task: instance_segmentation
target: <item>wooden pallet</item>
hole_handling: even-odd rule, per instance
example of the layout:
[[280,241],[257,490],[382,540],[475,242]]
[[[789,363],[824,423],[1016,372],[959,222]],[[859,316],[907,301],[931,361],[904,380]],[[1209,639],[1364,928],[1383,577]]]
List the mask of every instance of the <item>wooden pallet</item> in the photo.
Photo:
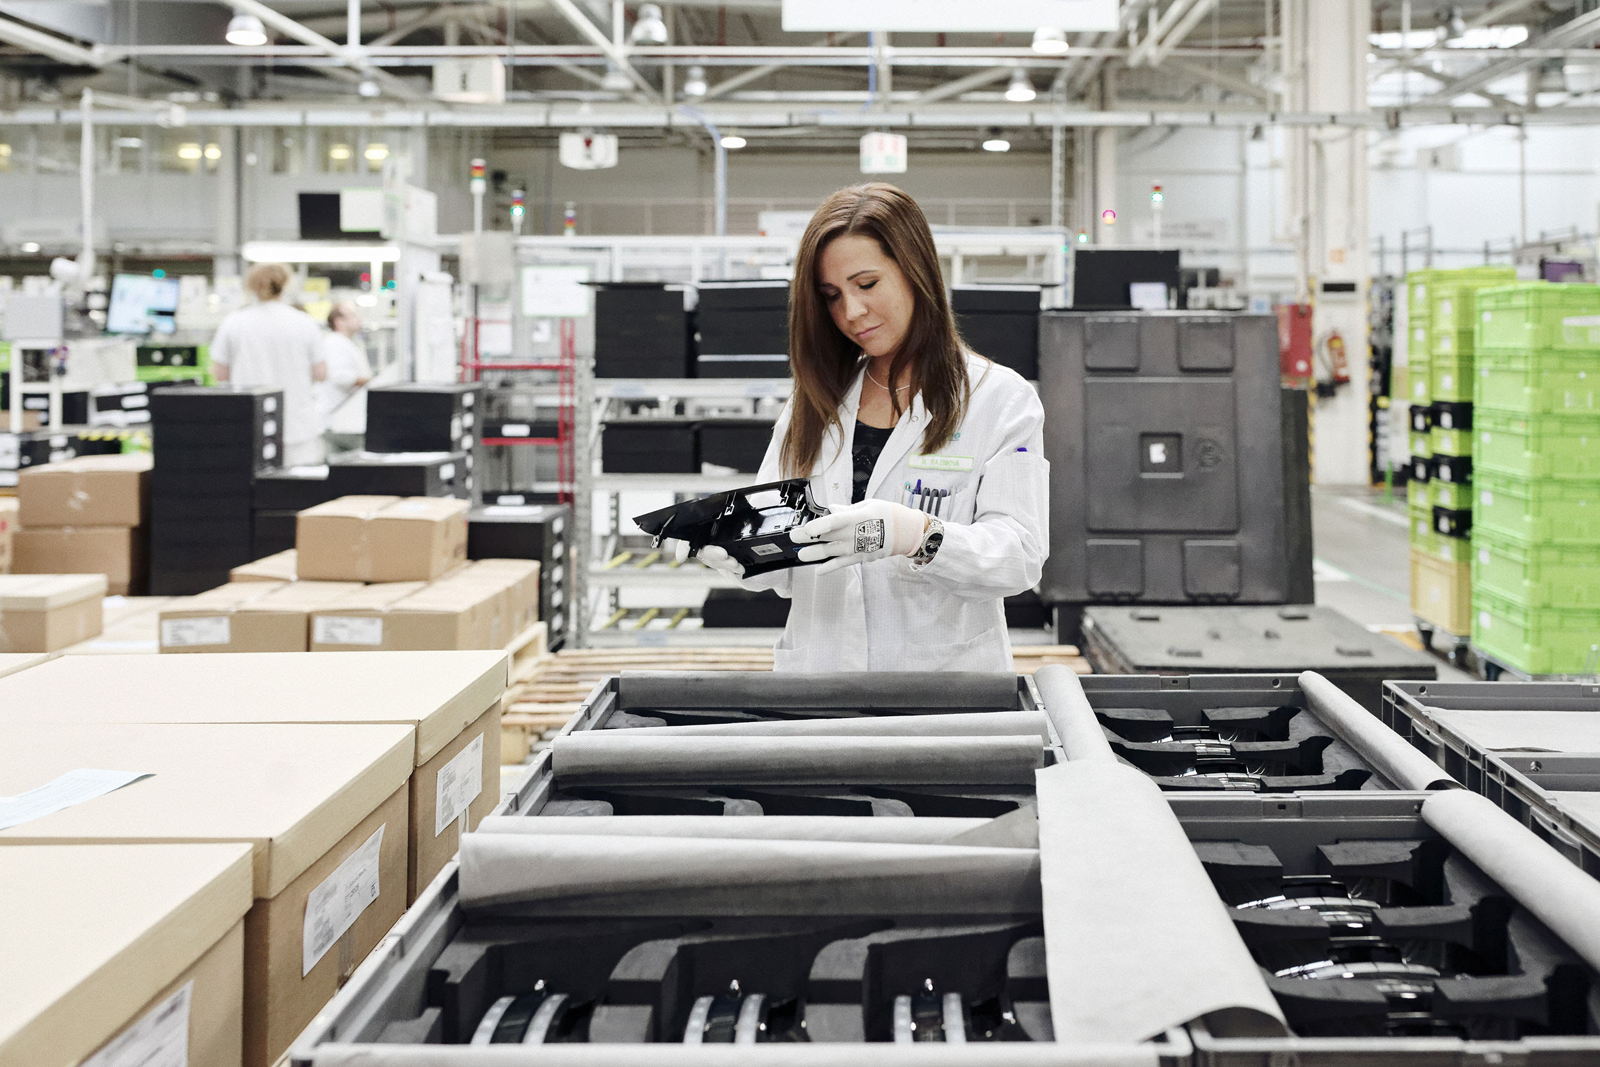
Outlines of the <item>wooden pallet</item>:
[[[520,763],[565,725],[601,680],[625,670],[731,670],[760,671],[772,669],[772,652],[761,648],[730,647],[724,648],[566,649],[523,660],[520,672],[514,663],[512,684],[507,692],[502,729],[502,763]],[[1056,646],[1026,646],[1012,649],[1018,673],[1031,674],[1042,666],[1059,662],[1084,675],[1091,670],[1074,645]]]

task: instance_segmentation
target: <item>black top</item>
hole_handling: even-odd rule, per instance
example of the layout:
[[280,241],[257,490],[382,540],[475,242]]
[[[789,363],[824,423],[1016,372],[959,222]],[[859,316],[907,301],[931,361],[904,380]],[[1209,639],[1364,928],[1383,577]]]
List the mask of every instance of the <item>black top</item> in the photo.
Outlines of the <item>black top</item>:
[[877,461],[894,428],[881,428],[870,426],[858,420],[855,426],[853,445],[853,484],[852,503],[859,503],[865,499],[867,487]]

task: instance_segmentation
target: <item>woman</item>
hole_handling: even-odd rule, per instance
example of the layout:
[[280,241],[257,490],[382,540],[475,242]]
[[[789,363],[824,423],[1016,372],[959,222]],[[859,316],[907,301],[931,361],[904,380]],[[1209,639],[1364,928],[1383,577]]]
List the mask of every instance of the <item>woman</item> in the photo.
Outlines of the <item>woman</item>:
[[371,381],[372,371],[364,349],[355,340],[362,327],[361,315],[352,303],[343,302],[334,306],[328,316],[328,331],[319,338],[319,354],[326,367],[326,378],[316,386],[319,414],[325,428],[324,437],[330,457],[336,457],[362,450],[366,418],[366,387]]
[[757,482],[808,476],[814,499],[831,512],[791,532],[807,565],[745,579],[740,565],[715,545],[700,551],[701,561],[755,589],[774,589],[792,601],[787,628],[775,651],[775,669],[801,671],[1012,671],[1002,599],[1035,586],[1048,550],[1048,464],[1042,453],[1043,408],[1032,386],[1014,372],[966,349],[957,331],[928,223],[914,199],[890,184],[871,183],[834,192],[818,209],[801,239],[790,296],[789,338],[794,394],[778,421]]
[[257,301],[230,313],[219,326],[209,351],[216,381],[247,386],[271,386],[283,390],[283,455],[278,461],[285,467],[321,464],[325,457],[321,426],[312,384],[326,379],[326,366],[318,352],[319,330],[309,315],[290,306],[282,298],[293,275],[283,264],[258,264],[247,273],[245,285]]

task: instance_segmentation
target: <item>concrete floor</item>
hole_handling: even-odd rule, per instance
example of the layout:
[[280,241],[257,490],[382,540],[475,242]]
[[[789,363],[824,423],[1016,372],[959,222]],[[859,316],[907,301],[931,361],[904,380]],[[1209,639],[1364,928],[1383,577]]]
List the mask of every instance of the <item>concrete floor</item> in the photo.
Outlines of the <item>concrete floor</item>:
[[[1316,600],[1371,628],[1394,630],[1415,629],[1410,608],[1409,547],[1405,497],[1402,491],[1387,500],[1383,491],[1360,487],[1314,488],[1312,498]],[[1438,663],[1440,680],[1478,680],[1441,659]]]

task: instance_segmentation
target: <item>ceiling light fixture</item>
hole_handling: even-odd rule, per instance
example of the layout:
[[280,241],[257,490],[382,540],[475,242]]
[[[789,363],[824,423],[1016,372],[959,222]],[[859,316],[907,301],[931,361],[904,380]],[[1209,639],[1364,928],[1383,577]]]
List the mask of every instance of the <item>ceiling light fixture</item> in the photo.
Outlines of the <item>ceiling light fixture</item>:
[[991,127],[988,131],[988,135],[981,145],[983,151],[1001,153],[1010,151],[1010,142],[1002,136],[1001,131],[998,127]]
[[633,82],[621,68],[615,64],[608,64],[606,72],[602,79],[601,86],[603,90],[614,92],[626,92],[633,88]]
[[669,38],[668,31],[660,5],[653,3],[645,3],[640,6],[637,18],[629,37],[630,44],[637,46],[644,45],[653,45],[658,46],[667,44]]
[[381,95],[382,90],[374,78],[369,75],[362,77],[357,86],[358,94],[364,98],[375,98]]
[[683,95],[689,98],[700,98],[705,96],[709,89],[705,69],[701,66],[695,65],[688,68],[685,80],[682,87]]
[[735,150],[745,148],[748,143],[747,139],[741,135],[733,134],[726,134],[721,136],[719,143],[722,148],[728,150]]
[[1034,52],[1043,55],[1057,56],[1066,54],[1070,48],[1065,32],[1060,27],[1040,27],[1034,34],[1031,47]]
[[268,39],[264,24],[258,16],[245,13],[238,13],[231,18],[226,29],[225,37],[228,43],[242,47],[260,47],[265,45]]
[[1003,97],[1009,102],[1024,103],[1034,100],[1036,96],[1036,91],[1023,69],[1019,68],[1014,71]]
[[1460,5],[1452,4],[1441,10],[1440,15],[1440,28],[1444,30],[1448,38],[1456,38],[1462,36],[1466,31],[1466,22]]

